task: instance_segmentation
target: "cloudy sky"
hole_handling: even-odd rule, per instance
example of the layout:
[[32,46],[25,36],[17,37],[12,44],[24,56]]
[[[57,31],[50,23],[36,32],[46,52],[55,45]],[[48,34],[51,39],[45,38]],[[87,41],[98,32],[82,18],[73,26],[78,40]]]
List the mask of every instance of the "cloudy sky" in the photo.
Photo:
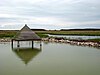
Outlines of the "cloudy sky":
[[100,28],[100,0],[0,0],[0,29],[21,29],[24,25],[25,24],[29,24],[27,25],[31,28],[35,28],[52,29],[60,29],[77,28]]

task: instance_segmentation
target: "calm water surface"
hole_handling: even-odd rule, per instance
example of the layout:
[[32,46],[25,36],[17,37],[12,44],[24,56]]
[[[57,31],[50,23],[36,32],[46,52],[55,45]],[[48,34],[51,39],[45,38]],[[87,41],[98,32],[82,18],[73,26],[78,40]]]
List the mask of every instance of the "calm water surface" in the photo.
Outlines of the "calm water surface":
[[[93,48],[89,47],[73,46],[68,44],[52,43],[43,43],[43,45],[42,50],[36,50],[26,49],[24,50],[22,49],[18,51],[17,49],[17,52],[15,48],[13,51],[9,43],[3,43],[1,44],[0,45],[0,75],[100,75],[100,49]],[[39,47],[39,44],[37,43],[35,43],[35,47]],[[23,44],[26,46],[27,46],[27,43]]]
[[69,39],[85,39],[83,40],[88,39],[95,39],[100,38],[100,36],[84,36],[72,35],[52,35],[48,34],[49,36],[56,37],[63,37]]

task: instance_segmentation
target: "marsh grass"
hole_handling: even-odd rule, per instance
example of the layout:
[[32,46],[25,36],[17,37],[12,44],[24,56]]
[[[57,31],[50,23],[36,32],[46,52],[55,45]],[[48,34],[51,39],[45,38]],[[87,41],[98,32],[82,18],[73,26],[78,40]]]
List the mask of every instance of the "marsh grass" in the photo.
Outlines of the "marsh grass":
[[[73,35],[86,36],[100,36],[100,31],[66,31],[52,30],[48,30],[46,31],[35,31],[41,38],[44,37],[48,37],[48,34],[57,35]],[[18,30],[1,30],[0,33],[0,38],[7,37],[14,37],[16,35],[17,31]]]
[[49,31],[36,31],[36,33],[44,34],[48,34],[59,35],[74,35],[87,36],[100,36],[100,31],[61,31],[55,30],[57,31],[51,30]]

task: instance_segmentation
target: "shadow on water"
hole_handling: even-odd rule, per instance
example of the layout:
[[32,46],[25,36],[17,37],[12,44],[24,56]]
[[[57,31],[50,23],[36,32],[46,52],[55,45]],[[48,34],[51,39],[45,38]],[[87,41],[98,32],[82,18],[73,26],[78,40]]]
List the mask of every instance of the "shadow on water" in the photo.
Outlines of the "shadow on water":
[[30,61],[38,55],[41,51],[40,49],[36,48],[30,49],[32,48],[16,48],[12,50],[23,62],[27,65]]

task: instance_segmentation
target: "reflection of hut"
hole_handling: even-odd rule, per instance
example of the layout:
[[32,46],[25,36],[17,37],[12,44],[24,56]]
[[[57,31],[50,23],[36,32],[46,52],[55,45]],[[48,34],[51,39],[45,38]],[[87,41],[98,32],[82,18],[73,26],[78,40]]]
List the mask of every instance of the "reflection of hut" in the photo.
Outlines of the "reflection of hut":
[[41,50],[37,49],[33,48],[35,49],[27,48],[20,48],[19,51],[16,49],[13,50],[19,58],[23,61],[24,61],[25,64],[27,64],[33,59],[31,58],[35,58],[36,54],[37,56],[38,54]]
[[[17,41],[18,43],[17,42],[17,47],[19,47],[20,46],[19,41],[32,41],[32,48],[33,48],[34,43],[33,45],[34,42],[33,41],[40,41],[41,42],[41,38],[34,32],[25,24],[25,25],[15,36],[12,40],[12,49],[13,47],[13,41]],[[41,44],[40,42],[40,47],[41,45]]]

